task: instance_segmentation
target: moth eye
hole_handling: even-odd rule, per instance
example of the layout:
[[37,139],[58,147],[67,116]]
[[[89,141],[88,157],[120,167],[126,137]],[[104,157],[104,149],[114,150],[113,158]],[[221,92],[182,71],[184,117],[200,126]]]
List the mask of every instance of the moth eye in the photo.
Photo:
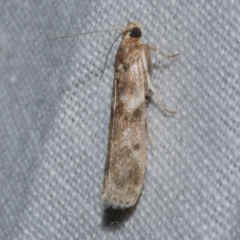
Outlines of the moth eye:
[[135,27],[131,30],[130,37],[135,38],[140,38],[142,33],[141,34],[141,30],[139,28]]

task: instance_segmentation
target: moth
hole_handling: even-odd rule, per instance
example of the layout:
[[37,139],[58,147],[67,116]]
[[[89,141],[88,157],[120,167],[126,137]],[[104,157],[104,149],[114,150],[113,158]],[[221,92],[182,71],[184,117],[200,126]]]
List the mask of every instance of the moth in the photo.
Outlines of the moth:
[[159,104],[165,113],[170,114],[176,113],[168,109],[156,93],[153,87],[151,75],[152,66],[150,52],[151,50],[167,58],[177,57],[179,53],[172,55],[167,55],[159,51],[154,47],[148,44],[141,43],[142,31],[142,27],[140,23],[136,22],[129,22],[124,28],[115,28],[99,30],[86,33],[63,36],[48,39],[48,41],[64,38],[72,37],[95,33],[105,31],[121,29],[123,31],[114,41],[110,49],[120,36],[122,39],[115,58],[115,69],[113,89],[110,125],[109,130],[108,153],[105,168],[104,179],[102,193],[102,200],[106,207],[119,208],[124,209],[132,206],[136,204],[139,198],[142,189],[144,178],[146,158],[146,129],[148,129],[146,109],[148,100],[150,99],[152,93],[155,94]]
[[146,158],[146,142],[147,116],[146,109],[148,100],[153,92],[156,96],[159,104],[164,111],[168,114],[173,114],[174,111],[169,110],[157,95],[153,87],[151,75],[152,66],[150,52],[151,50],[167,58],[174,57],[180,54],[167,55],[159,51],[153,46],[141,42],[142,32],[142,27],[140,23],[136,22],[129,22],[122,30],[121,35],[122,39],[115,58],[115,69],[112,99],[111,114],[109,131],[108,150],[107,158],[105,168],[104,179],[102,193],[102,201],[106,207],[119,208],[124,209],[132,206],[136,204],[139,198],[142,189],[144,178]]

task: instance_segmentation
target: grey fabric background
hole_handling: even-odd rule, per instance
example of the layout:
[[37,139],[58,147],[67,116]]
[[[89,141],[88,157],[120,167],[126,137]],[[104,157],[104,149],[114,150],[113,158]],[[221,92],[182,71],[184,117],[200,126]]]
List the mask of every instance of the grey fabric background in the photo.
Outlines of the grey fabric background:
[[[158,0],[150,1],[92,1],[76,0],[52,1],[2,0],[0,4],[0,123],[0,239],[167,239],[211,239],[236,240],[240,239],[240,85],[239,75],[240,69],[239,41],[240,37],[240,4],[239,0],[211,1]],[[46,38],[112,27],[124,26],[130,20],[140,21],[146,31],[142,41],[150,43],[165,53],[181,52],[180,56],[172,60],[167,60],[153,53],[153,80],[158,93],[170,109],[176,109],[177,113],[172,117],[165,116],[157,105],[154,97],[148,109],[148,116],[155,147],[147,143],[147,166],[143,191],[137,206],[129,211],[120,211],[104,210],[101,201],[101,192],[107,148],[108,129],[114,68],[114,58],[119,42],[115,45],[110,55],[102,80],[100,77],[109,47],[117,35],[117,31],[102,33],[80,37],[46,42]]]

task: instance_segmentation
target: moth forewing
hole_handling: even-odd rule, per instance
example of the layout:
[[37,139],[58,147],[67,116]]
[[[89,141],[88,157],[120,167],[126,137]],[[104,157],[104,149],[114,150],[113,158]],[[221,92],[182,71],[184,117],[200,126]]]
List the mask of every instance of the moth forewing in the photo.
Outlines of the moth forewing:
[[107,207],[120,208],[126,208],[134,205],[138,200],[143,184],[145,170],[146,154],[146,98],[149,94],[149,84],[151,76],[151,61],[148,47],[140,41],[142,26],[138,23],[132,22],[127,25],[123,31],[124,34],[116,55],[115,64],[115,69],[113,93],[109,134],[108,153],[105,171],[102,198],[103,202]]

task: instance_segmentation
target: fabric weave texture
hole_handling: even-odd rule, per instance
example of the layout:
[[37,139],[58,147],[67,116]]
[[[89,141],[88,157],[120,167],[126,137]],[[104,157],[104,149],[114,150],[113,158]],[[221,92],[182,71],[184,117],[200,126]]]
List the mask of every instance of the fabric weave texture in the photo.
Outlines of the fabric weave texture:
[[[192,239],[240,240],[240,57],[240,2],[235,0],[215,1],[152,0],[130,1],[88,1],[78,0],[48,1],[10,0],[0,2],[0,69],[1,75],[0,90],[0,239],[8,240],[59,239]],[[148,119],[154,143],[154,148],[147,139],[147,158],[145,180],[142,194],[136,207],[127,211],[105,210],[101,202],[101,191],[107,151],[108,132],[114,69],[114,59],[119,40],[114,46],[109,56],[103,77],[100,77],[109,48],[120,32],[112,31],[46,42],[48,38],[126,25],[128,21],[139,21],[144,28],[143,42],[152,44],[164,53],[171,54],[179,52],[179,57],[169,60],[152,52],[153,70],[153,82],[158,93],[169,108],[178,112],[173,116],[166,116],[160,109],[154,96],[148,108]]]

